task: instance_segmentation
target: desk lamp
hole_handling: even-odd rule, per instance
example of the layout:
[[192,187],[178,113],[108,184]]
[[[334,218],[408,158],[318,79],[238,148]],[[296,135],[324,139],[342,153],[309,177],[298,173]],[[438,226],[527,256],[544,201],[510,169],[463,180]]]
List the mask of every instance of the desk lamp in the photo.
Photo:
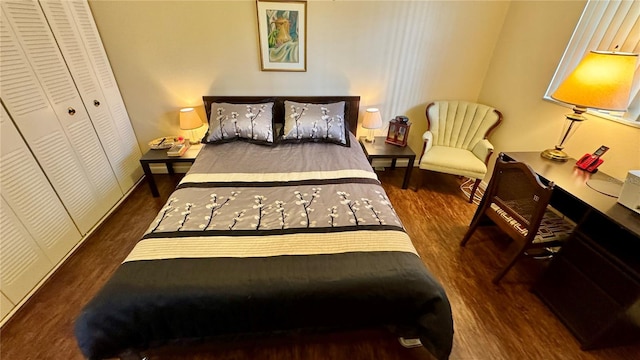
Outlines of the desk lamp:
[[554,99],[574,106],[574,113],[566,115],[566,121],[559,144],[552,149],[548,149],[542,152],[541,156],[548,159],[559,161],[566,161],[569,157],[563,150],[565,141],[574,133],[579,124],[586,119],[583,114],[588,108],[619,111],[626,111],[637,61],[638,55],[627,53],[591,51],[582,60],[569,76],[565,79],[551,96]]
[[368,129],[368,133],[365,139],[365,141],[373,143],[375,139],[374,134],[374,130],[382,127],[382,121],[379,109],[375,108],[368,108],[365,113],[362,125],[363,129]]
[[202,127],[202,120],[194,109],[195,108],[184,108],[180,110],[180,129],[185,130],[190,130],[190,144],[196,144],[201,141],[195,139],[195,135],[193,130]]

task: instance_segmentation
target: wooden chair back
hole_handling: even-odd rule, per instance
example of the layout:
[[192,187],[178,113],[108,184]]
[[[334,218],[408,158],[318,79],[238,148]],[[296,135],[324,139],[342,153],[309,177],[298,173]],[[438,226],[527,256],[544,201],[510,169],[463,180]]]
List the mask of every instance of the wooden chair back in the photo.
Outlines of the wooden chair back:
[[[497,226],[517,240],[519,238],[527,242],[533,241],[546,210],[555,184],[551,183],[546,187],[541,181],[538,176],[527,164],[519,162],[506,162],[501,153],[497,158],[492,177],[486,193],[487,198],[485,207],[490,207],[494,203],[500,210],[487,213],[496,215],[490,216]],[[519,225],[515,224],[507,219],[514,219]],[[504,215],[500,211],[504,211]]]
[[550,200],[554,186],[552,182],[547,185],[543,184],[536,173],[525,163],[509,161],[504,161],[504,154],[500,153],[496,161],[494,169],[489,185],[479,206],[478,213],[471,224],[461,243],[464,246],[478,226],[484,219],[488,218],[512,239],[518,243],[518,250],[498,274],[494,277],[493,282],[497,284],[500,280],[513,265],[529,248],[546,246],[542,243],[538,244],[533,243]]

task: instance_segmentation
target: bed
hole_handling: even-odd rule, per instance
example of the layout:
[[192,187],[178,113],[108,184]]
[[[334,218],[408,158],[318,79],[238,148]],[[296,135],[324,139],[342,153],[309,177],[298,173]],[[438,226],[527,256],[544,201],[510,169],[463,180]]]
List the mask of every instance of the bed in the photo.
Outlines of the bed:
[[226,336],[361,329],[385,327],[399,337],[417,340],[438,359],[447,359],[452,348],[453,327],[450,306],[443,288],[427,269],[418,255],[354,135],[359,109],[359,97],[224,97],[204,96],[204,104],[210,125],[202,151],[139,242],[105,285],[83,309],[75,322],[75,336],[83,355],[90,359],[113,358],[185,340],[222,338]]

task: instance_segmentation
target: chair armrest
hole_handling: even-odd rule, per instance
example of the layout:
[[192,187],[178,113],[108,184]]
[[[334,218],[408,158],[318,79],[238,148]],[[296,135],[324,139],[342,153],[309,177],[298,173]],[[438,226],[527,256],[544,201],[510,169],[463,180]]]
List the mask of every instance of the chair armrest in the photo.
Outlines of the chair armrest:
[[422,158],[424,154],[430,150],[433,145],[433,135],[431,131],[427,130],[423,135],[422,138],[424,143],[423,146],[422,152],[419,158],[418,164],[420,164]]
[[489,156],[493,153],[494,148],[492,144],[486,139],[482,139],[473,147],[472,151],[475,156],[486,164],[489,160]]

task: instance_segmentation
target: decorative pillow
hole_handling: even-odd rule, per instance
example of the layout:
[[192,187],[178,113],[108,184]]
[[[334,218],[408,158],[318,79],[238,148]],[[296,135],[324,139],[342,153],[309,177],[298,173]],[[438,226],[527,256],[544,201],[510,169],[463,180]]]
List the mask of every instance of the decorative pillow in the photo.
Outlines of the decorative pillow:
[[204,139],[204,143],[221,143],[241,139],[257,143],[270,145],[274,145],[273,102],[268,103],[248,104],[212,103],[209,124],[209,129]]
[[345,120],[345,101],[328,104],[317,104],[299,103],[291,101],[285,101],[285,115],[282,142],[326,142],[339,144],[345,146],[350,146],[348,125]]

